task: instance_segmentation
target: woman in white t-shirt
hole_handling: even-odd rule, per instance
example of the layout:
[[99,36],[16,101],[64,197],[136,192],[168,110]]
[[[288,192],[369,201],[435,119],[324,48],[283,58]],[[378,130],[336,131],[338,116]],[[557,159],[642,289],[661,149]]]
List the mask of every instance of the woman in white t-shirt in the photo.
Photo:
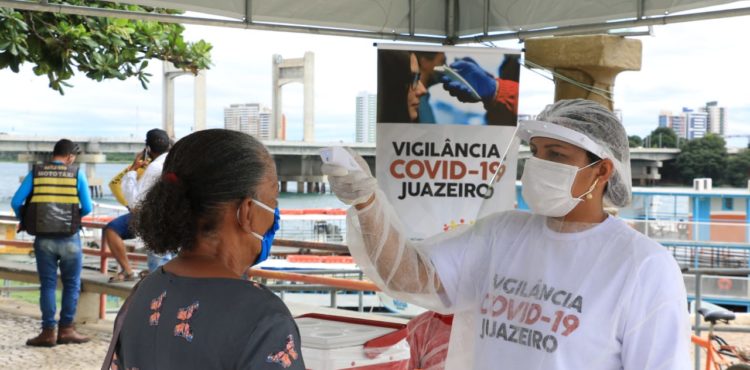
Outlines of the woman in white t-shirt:
[[628,140],[622,125],[610,111],[595,102],[584,100],[562,100],[550,106],[538,115],[537,121],[521,121],[517,136],[529,143],[533,156],[524,163],[522,196],[532,212],[509,211],[497,213],[478,220],[473,226],[417,243],[406,241],[399,221],[361,157],[354,155],[362,170],[352,172],[334,165],[323,165],[334,192],[342,201],[355,206],[349,210],[347,241],[353,256],[368,276],[391,296],[441,312],[455,314],[447,359],[446,369],[482,369],[633,370],[658,369],[683,370],[689,367],[689,325],[685,287],[677,263],[665,248],[629,227],[623,221],[604,212],[605,204],[624,208],[631,199]]

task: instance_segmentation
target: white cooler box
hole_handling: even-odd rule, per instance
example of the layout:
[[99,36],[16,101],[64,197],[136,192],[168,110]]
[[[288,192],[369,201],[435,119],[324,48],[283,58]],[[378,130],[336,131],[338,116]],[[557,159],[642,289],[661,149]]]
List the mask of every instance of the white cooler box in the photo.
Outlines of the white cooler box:
[[410,351],[406,338],[406,325],[386,322],[320,314],[310,314],[300,316],[295,319],[300,331],[302,348],[302,354],[307,370],[343,370],[347,369],[366,370],[407,370]]

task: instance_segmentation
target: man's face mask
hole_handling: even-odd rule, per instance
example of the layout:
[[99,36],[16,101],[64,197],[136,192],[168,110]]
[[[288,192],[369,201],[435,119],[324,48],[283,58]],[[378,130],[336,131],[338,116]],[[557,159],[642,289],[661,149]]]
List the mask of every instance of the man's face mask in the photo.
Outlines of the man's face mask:
[[577,197],[571,195],[573,185],[578,172],[594,165],[600,161],[594,162],[582,168],[532,157],[526,160],[522,177],[522,197],[533,213],[550,217],[561,217],[566,215],[582,202],[584,197],[592,192],[598,182],[598,178],[585,193]]

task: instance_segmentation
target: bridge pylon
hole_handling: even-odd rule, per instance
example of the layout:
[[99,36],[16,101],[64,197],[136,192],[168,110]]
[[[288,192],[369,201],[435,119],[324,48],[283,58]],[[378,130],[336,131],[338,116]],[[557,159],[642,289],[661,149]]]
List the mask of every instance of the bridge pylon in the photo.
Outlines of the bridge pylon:
[[314,54],[311,52],[306,52],[303,58],[287,59],[283,59],[281,55],[275,54],[272,60],[272,97],[273,121],[271,137],[276,140],[286,140],[285,130],[282,123],[282,96],[281,89],[283,85],[290,83],[298,82],[303,84],[303,111],[304,116],[303,123],[303,142],[314,142]]
[[[172,63],[164,61],[163,67],[162,117],[163,129],[167,132],[170,138],[175,139],[174,120],[174,79],[183,75],[192,75],[192,72],[176,68]],[[194,79],[194,119],[192,131],[202,130],[206,128],[206,71],[200,70]]]

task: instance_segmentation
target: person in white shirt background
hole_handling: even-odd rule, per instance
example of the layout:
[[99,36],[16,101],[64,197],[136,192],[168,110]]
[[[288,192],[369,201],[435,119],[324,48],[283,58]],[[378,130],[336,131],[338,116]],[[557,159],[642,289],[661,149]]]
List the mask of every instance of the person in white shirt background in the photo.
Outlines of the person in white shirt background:
[[[109,223],[105,229],[105,239],[113,255],[121,267],[121,271],[109,280],[110,282],[125,281],[131,281],[135,279],[135,275],[128,261],[124,241],[135,238],[130,223],[132,212],[136,212],[138,204],[145,196],[147,192],[161,176],[165,158],[170,146],[170,140],[165,130],[153,129],[146,134],[146,147],[144,151],[139,153],[123,178],[121,183],[122,191],[130,212],[116,218]],[[149,252],[147,261],[148,271],[152,271],[171,259],[171,255],[160,256]],[[145,166],[143,174],[139,179],[137,171]],[[146,157],[150,158],[150,162],[145,161]]]
[[348,210],[347,246],[365,273],[389,295],[444,313],[455,314],[445,369],[645,370],[650,369],[686,370],[689,366],[689,325],[686,293],[679,265],[665,248],[604,211],[605,206],[624,207],[631,201],[630,161],[627,134],[615,115],[600,104],[586,100],[561,100],[542,111],[536,121],[521,121],[517,136],[529,143],[533,157],[526,160],[522,177],[522,196],[532,212],[512,211],[497,212],[476,221],[474,225],[418,242],[407,240],[400,221],[361,157],[350,151],[362,168],[354,172],[332,164],[323,164],[333,192],[344,202],[355,206]]

